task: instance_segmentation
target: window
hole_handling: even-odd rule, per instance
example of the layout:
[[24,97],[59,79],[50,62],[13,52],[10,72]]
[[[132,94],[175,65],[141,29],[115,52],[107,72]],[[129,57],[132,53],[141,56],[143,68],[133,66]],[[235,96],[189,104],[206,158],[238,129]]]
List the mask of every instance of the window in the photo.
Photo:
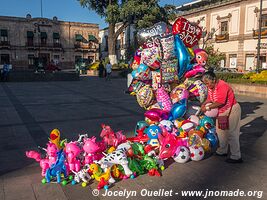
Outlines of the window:
[[267,14],[263,14],[262,17],[262,28],[267,28]]
[[221,35],[227,34],[228,32],[228,21],[225,21],[221,22]]
[[46,45],[47,41],[47,33],[45,32],[41,32],[41,36],[40,34],[41,40],[41,45],[44,45],[42,46]]
[[88,56],[88,60],[89,64],[93,63],[94,61],[94,56]]
[[9,54],[1,54],[1,65],[6,64],[4,63],[9,64],[10,64],[10,58]]
[[232,68],[236,68],[237,66],[237,55],[235,54],[230,54],[229,56],[230,60],[229,58],[230,62],[230,66],[228,67]]
[[27,31],[27,46],[33,46],[33,41],[34,35],[33,31]]
[[57,65],[59,64],[60,55],[54,55],[53,58],[54,64]]
[[8,31],[5,29],[1,29],[1,33],[0,31],[1,37],[1,42],[7,42],[8,40]]
[[54,32],[53,35],[53,42],[55,46],[58,46],[60,42],[60,40],[59,42],[60,37],[59,33]]
[[28,57],[28,66],[31,67],[34,65],[34,55],[33,54],[29,54]]

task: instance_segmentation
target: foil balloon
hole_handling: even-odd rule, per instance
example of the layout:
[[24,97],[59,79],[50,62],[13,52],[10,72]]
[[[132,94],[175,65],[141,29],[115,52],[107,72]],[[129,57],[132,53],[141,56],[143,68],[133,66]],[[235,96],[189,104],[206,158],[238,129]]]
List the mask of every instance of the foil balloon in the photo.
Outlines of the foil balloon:
[[164,35],[165,34],[170,33],[170,31],[166,23],[164,22],[161,22],[157,23],[151,27],[147,28],[141,29],[137,32],[137,40],[139,44],[140,45],[146,42],[150,39],[156,36]]
[[136,94],[140,89],[146,85],[145,83],[134,79],[134,81],[133,79],[129,87],[128,88],[128,92],[132,95],[136,95]]
[[[212,109],[208,111],[207,110],[204,114],[208,117],[212,117],[211,118],[217,117],[218,113],[218,108],[213,108],[215,109]],[[213,103],[207,103],[206,106],[208,106],[212,104]]]
[[146,108],[150,105],[152,104],[154,97],[153,91],[151,87],[148,85],[147,85],[143,87],[137,92],[136,97],[137,97],[137,101],[141,107]]
[[151,75],[150,70],[146,65],[142,63],[143,64],[140,64],[136,70],[133,70],[131,74],[134,79],[141,80],[149,80],[151,79]]
[[208,92],[208,89],[206,85],[200,80],[197,80],[186,89],[189,91],[189,97],[192,98],[196,98],[201,103],[202,103],[206,100]]
[[162,110],[169,112],[171,110],[172,106],[172,104],[170,98],[168,94],[164,89],[165,88],[161,87],[157,89],[156,94],[157,103],[159,104]]
[[212,118],[205,116],[201,118],[199,122],[200,126],[201,126],[208,130],[211,128],[213,128],[215,125],[214,120]]
[[196,115],[192,115],[187,119],[189,120],[195,125],[193,126],[198,126],[199,124],[199,117]]
[[159,122],[161,119],[161,114],[159,109],[149,109],[151,110],[147,110],[144,114],[144,116],[152,121],[157,122]]
[[145,131],[147,130],[145,130],[149,125],[144,121],[138,121],[135,128],[135,136],[137,136],[140,131],[146,132]]
[[189,146],[201,146],[202,142],[202,141],[201,137],[196,134],[193,134],[188,137],[189,139],[189,140],[188,143],[189,141]]
[[175,50],[176,56],[178,59],[178,75],[179,79],[181,79],[186,71],[189,71],[192,67],[192,65],[190,63],[191,58],[189,53],[187,49],[182,41],[179,36],[180,35],[175,35]]
[[218,139],[216,134],[216,130],[217,129],[213,128],[209,130],[205,136],[206,139],[208,139],[211,145],[212,150],[215,151],[218,145]]
[[191,129],[188,134],[189,138],[191,135],[195,135],[193,134],[200,136],[198,137],[203,138],[204,134],[204,132],[200,130]]
[[158,122],[162,120],[167,119],[168,115],[168,112],[166,112],[160,109],[154,108],[153,109],[147,110],[144,115],[147,118],[155,122]]
[[174,125],[171,121],[167,120],[162,120],[161,122],[160,120],[159,127],[161,128],[165,128],[168,132],[172,132]]
[[192,47],[196,45],[200,39],[202,35],[202,29],[196,24],[190,23],[189,21],[182,17],[179,17],[174,23],[172,27],[172,32],[174,35],[178,34],[181,39],[185,45],[185,46],[190,47]]
[[188,99],[189,95],[189,93],[186,89],[184,85],[179,85],[173,89],[170,94],[170,98],[171,98],[173,104],[178,102],[183,99]]
[[191,69],[190,71],[186,72],[184,76],[187,78],[193,77],[198,75],[202,75],[205,71],[205,68],[204,68],[206,64],[208,59],[208,55],[205,50],[201,49],[195,49],[194,52],[196,56],[195,55],[195,59],[197,63],[198,64],[193,65],[192,71]]
[[147,43],[146,42],[143,46],[143,49],[141,53],[141,62],[150,67],[151,69],[155,70],[160,68],[161,64],[160,60],[161,58],[160,44],[159,43],[157,40],[153,40],[153,42]]
[[169,120],[173,120],[183,117],[184,113],[185,114],[187,107],[187,101],[188,100],[184,99],[179,102],[175,103],[171,109],[169,116]]
[[183,116],[186,118],[188,118],[192,115],[197,115],[199,114],[201,110],[200,103],[197,101],[188,101],[186,114]]
[[202,146],[205,152],[210,152],[211,150],[211,144],[209,140],[205,138],[203,138],[202,141]]
[[175,54],[174,45],[174,36],[171,34],[161,37],[160,38],[160,42],[162,50],[162,59],[165,60],[175,59],[176,58]]

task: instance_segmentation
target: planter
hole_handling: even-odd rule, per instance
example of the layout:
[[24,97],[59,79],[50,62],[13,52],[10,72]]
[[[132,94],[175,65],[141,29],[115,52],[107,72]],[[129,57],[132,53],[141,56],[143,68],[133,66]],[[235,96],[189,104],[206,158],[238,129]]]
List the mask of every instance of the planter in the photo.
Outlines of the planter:
[[96,70],[87,70],[87,75],[90,76],[98,76],[98,71]]
[[236,94],[252,96],[256,97],[265,98],[267,99],[267,87],[266,85],[252,84],[240,84],[230,83],[230,84],[233,89],[235,93]]

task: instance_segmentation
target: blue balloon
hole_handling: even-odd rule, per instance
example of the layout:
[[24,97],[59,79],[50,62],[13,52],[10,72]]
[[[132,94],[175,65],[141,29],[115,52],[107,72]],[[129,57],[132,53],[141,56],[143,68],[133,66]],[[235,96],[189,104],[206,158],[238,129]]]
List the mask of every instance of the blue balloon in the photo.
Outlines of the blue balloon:
[[179,35],[175,35],[175,52],[176,56],[178,59],[178,76],[180,80],[183,77],[184,73],[192,69],[192,64],[190,64],[190,62],[191,58],[189,53],[187,49],[181,39]]
[[205,136],[205,138],[209,140],[211,144],[212,151],[215,151],[217,149],[218,143],[218,139],[216,134],[216,130],[217,129],[213,128],[212,129],[211,128]]
[[176,103],[173,105],[169,115],[169,119],[170,121],[173,120],[183,117],[186,112],[187,108],[187,99],[182,99],[181,101]]
[[215,125],[215,124],[214,120],[210,117],[205,116],[201,118],[199,122],[199,125],[205,128],[205,129],[209,129],[214,127]]

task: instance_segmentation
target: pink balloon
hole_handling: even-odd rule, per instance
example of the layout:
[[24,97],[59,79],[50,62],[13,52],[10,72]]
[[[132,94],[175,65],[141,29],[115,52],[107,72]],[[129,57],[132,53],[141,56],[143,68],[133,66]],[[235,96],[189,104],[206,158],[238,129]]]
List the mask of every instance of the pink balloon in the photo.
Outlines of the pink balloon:
[[[217,117],[218,113],[218,108],[214,108],[214,109],[209,110],[211,111],[206,111],[204,114],[208,117]],[[211,104],[207,104],[207,106],[209,105]]]
[[161,87],[157,89],[156,93],[156,97],[157,101],[160,106],[162,110],[170,112],[168,111],[170,111],[172,107],[172,103],[170,98],[168,94],[164,89],[165,88]]

